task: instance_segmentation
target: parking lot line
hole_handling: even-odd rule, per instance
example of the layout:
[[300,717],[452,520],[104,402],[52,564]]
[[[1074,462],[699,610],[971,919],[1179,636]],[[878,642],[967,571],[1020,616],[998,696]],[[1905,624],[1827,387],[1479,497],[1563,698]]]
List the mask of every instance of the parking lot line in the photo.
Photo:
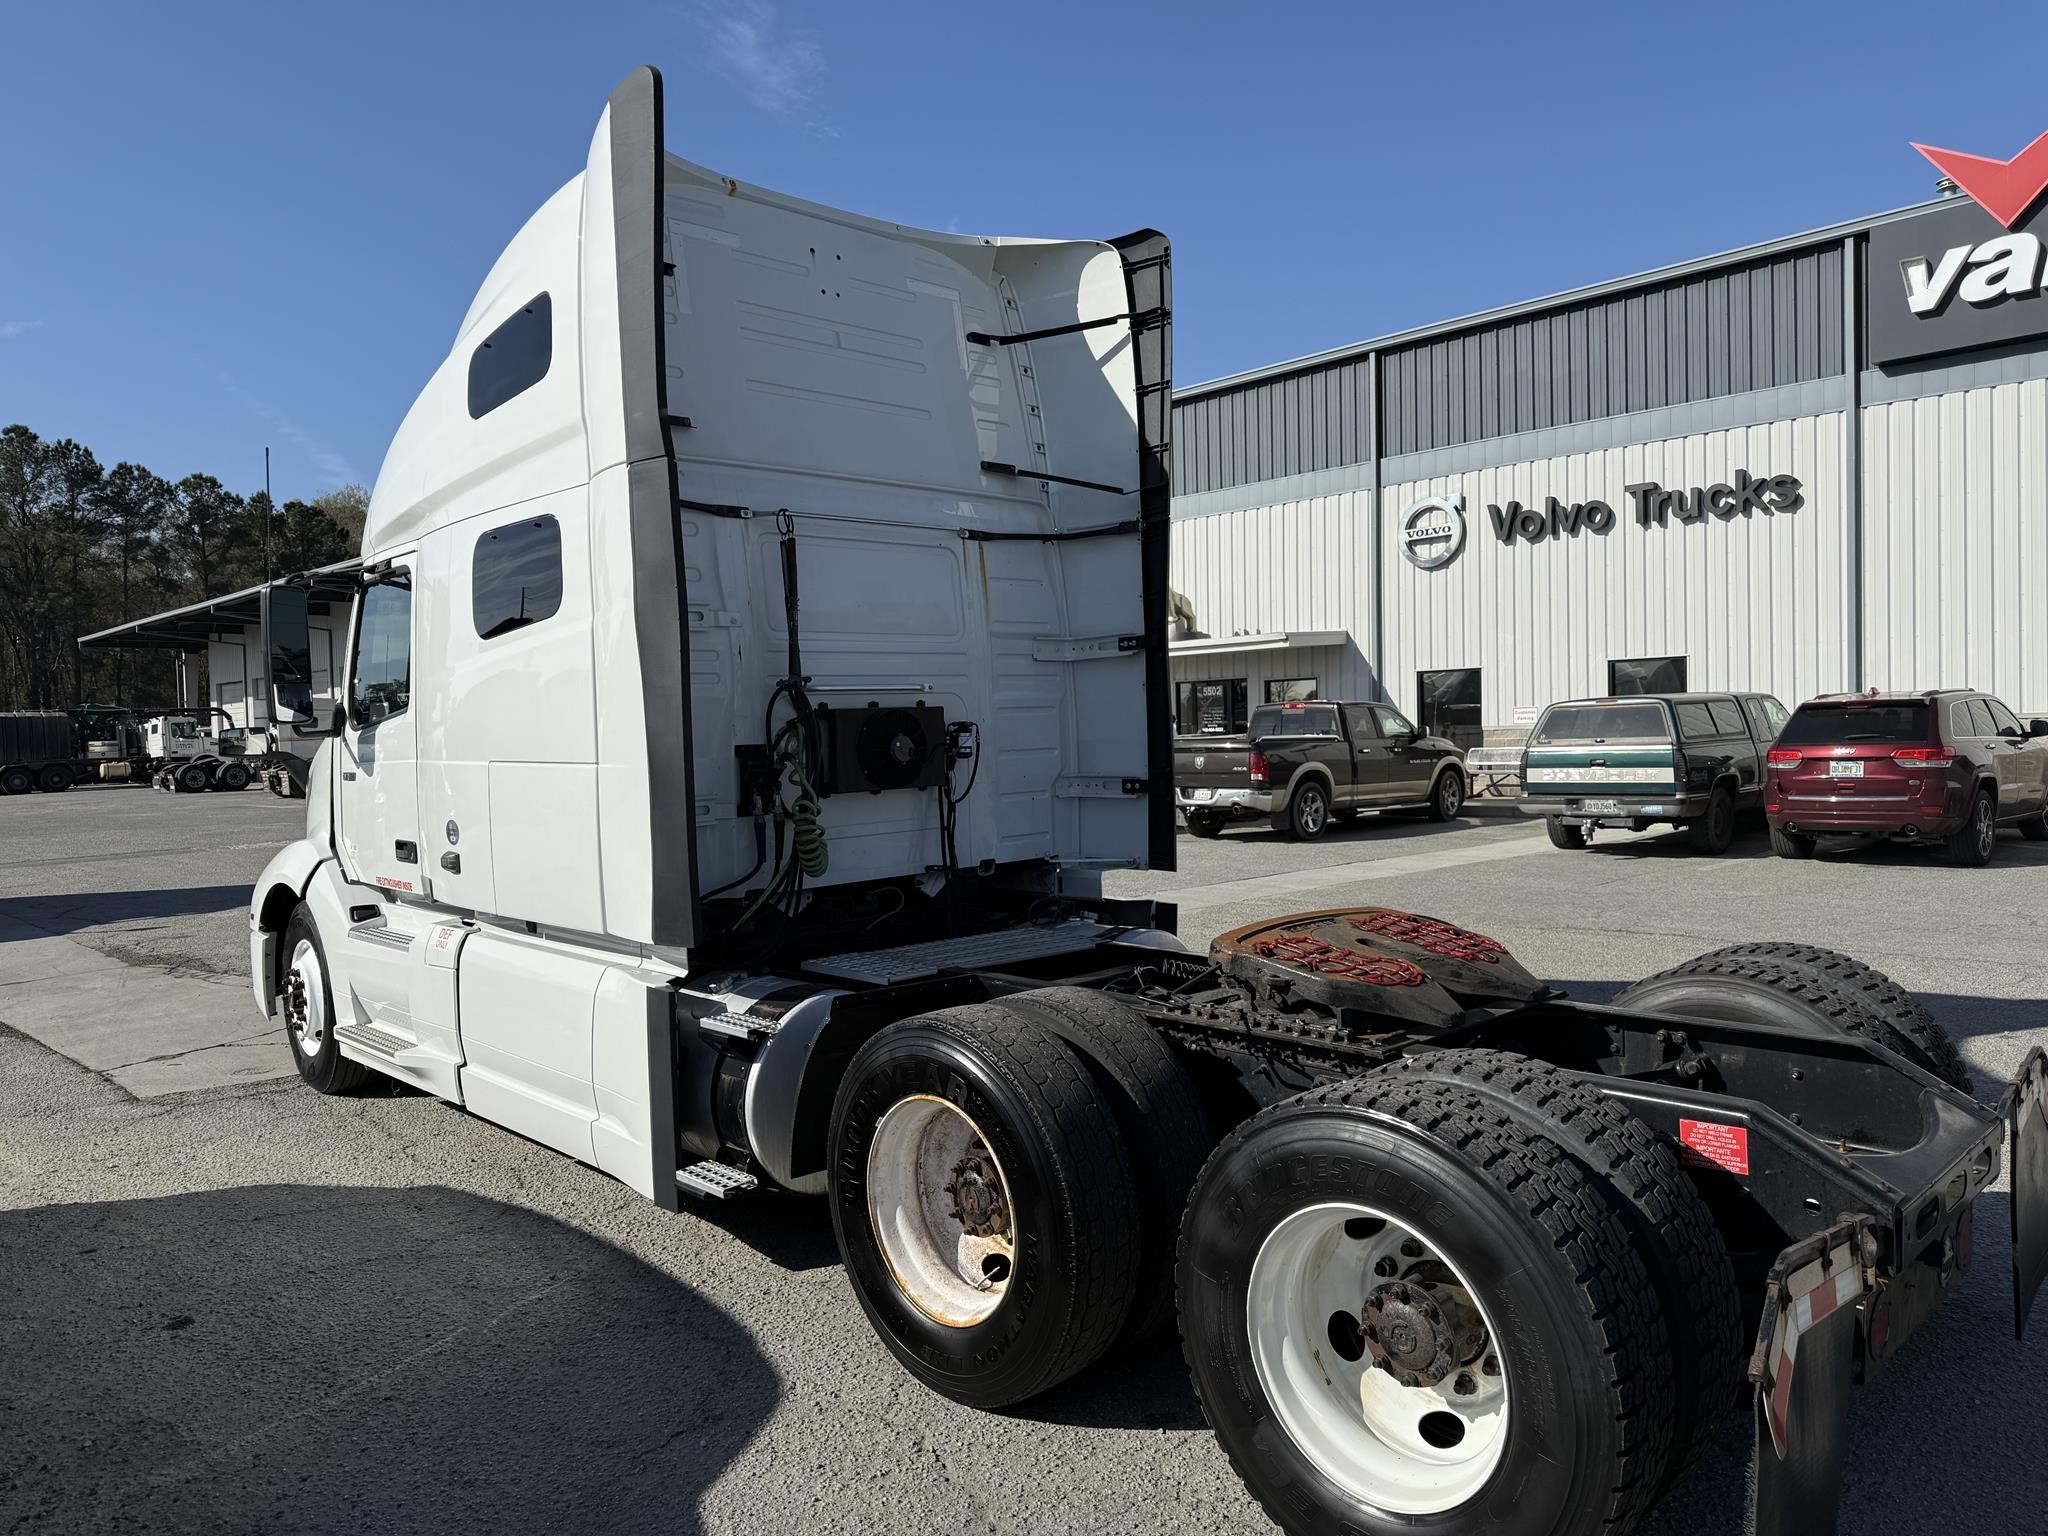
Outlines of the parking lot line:
[[1296,896],[1302,893],[1376,880],[1439,872],[1448,867],[1488,863],[1531,855],[1550,850],[1547,834],[1496,839],[1470,848],[1424,852],[1387,858],[1371,858],[1278,873],[1158,891],[1160,899],[1174,903],[1181,911]]

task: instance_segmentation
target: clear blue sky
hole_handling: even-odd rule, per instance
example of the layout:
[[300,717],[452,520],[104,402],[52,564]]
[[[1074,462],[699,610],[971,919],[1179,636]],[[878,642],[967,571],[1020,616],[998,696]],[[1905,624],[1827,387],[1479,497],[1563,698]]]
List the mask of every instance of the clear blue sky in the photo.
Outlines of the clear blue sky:
[[580,167],[597,113],[616,80],[644,61],[666,75],[670,149],[735,176],[876,216],[975,233],[1100,237],[1151,224],[1175,241],[1177,378],[1183,383],[1921,200],[1935,177],[1908,140],[2008,157],[2048,126],[2048,7],[1909,4],[1248,4],[1035,0],[1022,4],[715,0],[294,5],[94,3],[9,5],[0,54],[0,415],[175,476],[201,469],[255,490],[268,442],[281,498],[375,477],[389,435],[434,365],[498,250],[537,205]]

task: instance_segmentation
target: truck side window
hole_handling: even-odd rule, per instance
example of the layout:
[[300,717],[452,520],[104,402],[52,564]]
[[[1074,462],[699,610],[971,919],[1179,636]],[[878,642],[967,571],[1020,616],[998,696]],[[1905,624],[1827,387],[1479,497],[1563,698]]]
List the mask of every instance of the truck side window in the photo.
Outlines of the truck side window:
[[1382,733],[1389,738],[1397,738],[1415,733],[1415,728],[1399,711],[1387,706],[1375,705],[1373,708]]
[[560,610],[563,587],[561,540],[558,520],[548,515],[494,528],[478,536],[472,564],[472,607],[475,632],[480,638],[489,639],[544,620]]
[[1675,710],[1681,739],[1688,741],[1709,739],[1716,733],[1711,712],[1705,703],[1688,702],[1676,705]]
[[1377,739],[1378,733],[1370,707],[1362,705],[1346,705],[1344,709],[1344,716],[1354,742],[1368,742]]
[[410,619],[411,599],[409,583],[402,577],[372,586],[364,592],[350,677],[349,718],[359,728],[372,726],[405,710],[410,702]]
[[1712,700],[1709,706],[1714,725],[1719,734],[1739,737],[1745,733],[1740,712],[1732,700]]
[[468,374],[468,411],[473,420],[480,418],[542,380],[550,369],[552,346],[551,299],[543,292],[495,329],[472,353]]

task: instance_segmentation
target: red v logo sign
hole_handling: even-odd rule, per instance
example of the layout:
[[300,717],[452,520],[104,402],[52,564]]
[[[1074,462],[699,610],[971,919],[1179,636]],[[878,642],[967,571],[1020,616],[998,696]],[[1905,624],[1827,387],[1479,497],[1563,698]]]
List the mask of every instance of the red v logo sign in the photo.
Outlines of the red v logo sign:
[[1915,148],[2006,228],[2011,229],[2048,188],[2048,133],[2044,133],[2010,160],[2002,161],[1914,143]]

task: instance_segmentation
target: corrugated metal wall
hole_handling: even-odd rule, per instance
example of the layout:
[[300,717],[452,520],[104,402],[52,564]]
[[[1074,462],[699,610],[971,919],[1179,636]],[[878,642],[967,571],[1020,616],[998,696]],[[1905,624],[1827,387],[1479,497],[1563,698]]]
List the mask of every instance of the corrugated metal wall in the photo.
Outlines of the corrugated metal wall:
[[1865,509],[1864,564],[1865,661],[1868,681],[1881,688],[1975,687],[1989,690],[2026,715],[2048,715],[2048,382],[2035,380],[1870,407],[1864,413],[1862,468]]
[[[1840,371],[1843,354],[1842,250],[1831,244],[1522,317],[1389,350],[1383,359],[1380,458],[1817,379]],[[1175,405],[1175,489],[1192,495],[1373,459],[1368,361],[1354,358],[1185,400]]]
[[1810,380],[1842,370],[1842,249],[1832,245],[1547,312],[1389,352],[1383,370],[1383,457]]
[[[1845,686],[1843,419],[1839,413],[1507,466],[1385,488],[1384,531],[1386,686],[1395,703],[1413,711],[1418,670],[1480,667],[1485,728],[1511,727],[1515,710],[1605,691],[1607,660],[1683,654],[1693,688],[1764,688],[1788,702]],[[1671,489],[1728,482],[1738,468],[1760,475],[1793,474],[1803,482],[1807,505],[1796,513],[1644,528],[1635,523],[1624,485],[1651,480]],[[1618,514],[1613,532],[1505,545],[1494,534],[1486,507],[1513,499],[1540,507],[1552,494],[1563,501],[1605,500]],[[1399,514],[1422,496],[1464,494],[1469,536],[1464,554],[1444,569],[1423,572],[1399,552]]]
[[1368,363],[1362,358],[1181,403],[1174,407],[1174,489],[1179,495],[1217,489],[1364,461],[1370,457]]
[[[1175,522],[1171,550],[1171,585],[1194,605],[1198,630],[1211,637],[1279,631],[1349,630],[1353,643],[1340,652],[1317,652],[1323,693],[1331,698],[1373,698],[1372,679],[1361,647],[1370,641],[1372,602],[1369,540],[1373,499],[1369,492],[1349,492]],[[1249,676],[1254,702],[1266,678],[1304,675],[1290,653],[1254,652],[1175,658],[1174,678]]]

